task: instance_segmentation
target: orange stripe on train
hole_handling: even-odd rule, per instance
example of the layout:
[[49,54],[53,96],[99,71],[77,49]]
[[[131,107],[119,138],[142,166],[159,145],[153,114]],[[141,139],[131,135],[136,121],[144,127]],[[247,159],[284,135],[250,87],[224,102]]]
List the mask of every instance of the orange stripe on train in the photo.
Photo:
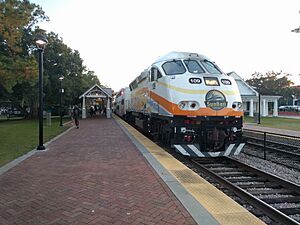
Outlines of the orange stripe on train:
[[229,108],[224,108],[220,110],[217,111],[210,108],[201,108],[197,110],[194,111],[190,110],[181,110],[178,106],[178,105],[171,102],[151,91],[150,92],[150,97],[169,112],[174,115],[194,116],[243,116],[243,112],[239,111],[234,111],[233,109]]

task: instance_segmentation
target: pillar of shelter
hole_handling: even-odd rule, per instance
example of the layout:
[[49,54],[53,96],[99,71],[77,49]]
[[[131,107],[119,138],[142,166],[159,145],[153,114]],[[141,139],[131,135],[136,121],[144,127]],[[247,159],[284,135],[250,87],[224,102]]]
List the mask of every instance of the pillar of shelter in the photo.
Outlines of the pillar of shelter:
[[111,118],[110,104],[110,98],[107,98],[106,114],[107,118]]
[[86,101],[85,97],[83,97],[82,104],[82,119],[86,119],[86,104],[85,99]]
[[265,116],[263,117],[267,116],[268,111],[267,106],[266,99],[263,99],[263,105],[262,110],[263,108],[262,112],[262,116]]
[[254,108],[253,99],[250,99],[250,103],[249,114],[250,117],[253,117],[253,112]]
[[274,102],[273,111],[273,116],[276,117],[278,116],[278,101],[277,98]]

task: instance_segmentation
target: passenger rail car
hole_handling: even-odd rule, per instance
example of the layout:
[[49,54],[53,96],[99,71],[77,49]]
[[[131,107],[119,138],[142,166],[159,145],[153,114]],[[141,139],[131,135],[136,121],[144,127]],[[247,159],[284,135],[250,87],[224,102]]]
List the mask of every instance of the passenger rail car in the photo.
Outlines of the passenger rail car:
[[[217,65],[205,56],[196,53],[176,52],[171,52],[155,61],[149,68],[145,70],[129,84],[130,93],[120,95],[119,108],[121,108],[122,98],[129,100],[127,106],[124,105],[125,116],[128,121],[155,137],[168,143],[183,155],[194,157],[214,157],[239,154],[245,144],[242,135],[242,128],[243,114],[241,97],[236,83],[234,79],[221,71]],[[124,116],[121,111],[120,115]]]
[[129,108],[130,98],[130,92],[129,87],[124,87],[126,88],[122,88],[116,95],[114,107],[114,112],[118,115],[124,119],[125,119],[126,114],[126,110]]

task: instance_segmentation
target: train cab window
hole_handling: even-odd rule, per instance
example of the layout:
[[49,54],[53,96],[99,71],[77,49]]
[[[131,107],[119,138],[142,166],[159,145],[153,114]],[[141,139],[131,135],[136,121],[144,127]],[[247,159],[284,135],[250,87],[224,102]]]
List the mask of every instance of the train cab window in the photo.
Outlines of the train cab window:
[[187,71],[186,70],[181,60],[172,60],[174,61],[165,62],[162,66],[163,69],[166,75],[172,75],[183,74]]
[[137,88],[138,86],[138,84],[136,80],[134,80],[129,86],[131,91]]
[[195,74],[205,73],[204,69],[202,68],[196,60],[192,60],[188,59],[190,60],[184,60],[184,62],[189,72]]
[[151,81],[155,81],[162,77],[162,75],[158,69],[153,67],[152,69],[151,67]]
[[222,73],[217,66],[213,63],[207,60],[203,60],[205,61],[201,61],[202,64],[209,73],[214,74],[222,74]]
[[162,75],[158,69],[157,70],[157,79],[161,78],[162,76]]

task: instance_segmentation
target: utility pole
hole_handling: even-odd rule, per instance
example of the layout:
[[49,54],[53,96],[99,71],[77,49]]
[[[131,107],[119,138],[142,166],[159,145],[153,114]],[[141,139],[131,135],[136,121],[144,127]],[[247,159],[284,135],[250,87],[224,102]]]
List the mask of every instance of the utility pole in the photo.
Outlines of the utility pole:
[[[296,33],[300,33],[300,25],[299,27],[292,30],[290,31]],[[300,14],[300,11],[299,12]]]

